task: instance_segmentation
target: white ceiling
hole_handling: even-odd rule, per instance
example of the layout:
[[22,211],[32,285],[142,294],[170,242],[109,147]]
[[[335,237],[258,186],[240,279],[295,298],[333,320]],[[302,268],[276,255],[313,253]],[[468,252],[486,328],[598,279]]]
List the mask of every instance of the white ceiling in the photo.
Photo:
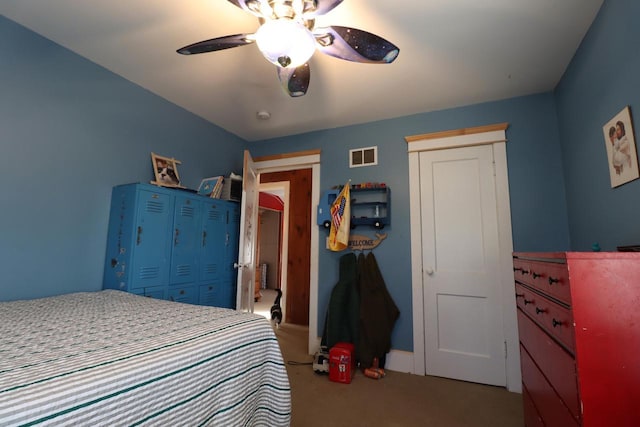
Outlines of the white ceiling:
[[[372,32],[396,44],[401,50],[395,63],[382,65],[353,63],[316,53],[310,62],[311,80],[307,95],[292,99],[281,89],[274,66],[264,59],[255,45],[190,56],[178,55],[176,49],[195,42],[232,34],[255,32],[259,24],[255,17],[225,0],[158,1],[153,0],[1,0],[0,11],[3,15],[242,138],[251,141],[402,116],[552,90],[558,82],[604,0],[403,0],[385,1],[347,0],[316,20],[316,26],[342,25]],[[272,115],[267,121],[257,119],[256,112],[266,110]]]

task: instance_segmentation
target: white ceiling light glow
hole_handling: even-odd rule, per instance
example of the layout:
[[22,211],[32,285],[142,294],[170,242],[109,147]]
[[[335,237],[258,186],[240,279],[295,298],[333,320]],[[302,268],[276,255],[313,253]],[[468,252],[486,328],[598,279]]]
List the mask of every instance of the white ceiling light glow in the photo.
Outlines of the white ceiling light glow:
[[256,42],[264,57],[272,63],[283,68],[295,68],[307,62],[315,51],[316,47],[315,37],[304,25],[291,19],[285,18],[281,18],[276,20],[268,20],[259,28],[255,34]]
[[255,33],[244,33],[218,37],[191,44],[177,50],[180,54],[189,55],[213,52],[256,43],[263,56],[275,66],[281,87],[290,97],[298,97],[307,93],[310,80],[310,66],[308,62],[316,50],[324,54],[348,61],[373,64],[388,64],[394,61],[398,55],[400,49],[392,43],[381,37],[363,30],[343,26],[315,27],[316,18],[325,14],[341,4],[343,0],[227,0],[257,17],[260,25]]

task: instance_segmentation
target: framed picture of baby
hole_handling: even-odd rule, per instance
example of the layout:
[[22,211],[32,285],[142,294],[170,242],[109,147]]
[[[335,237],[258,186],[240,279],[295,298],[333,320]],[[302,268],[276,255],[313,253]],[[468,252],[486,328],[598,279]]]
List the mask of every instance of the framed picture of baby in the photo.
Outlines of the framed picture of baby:
[[183,188],[180,184],[180,179],[178,174],[177,165],[181,163],[177,159],[160,156],[152,152],[151,155],[152,164],[155,176],[155,180],[151,181],[151,183],[159,186]]
[[603,131],[605,140],[609,169],[610,173],[611,187],[614,188],[640,177],[636,147],[631,117],[630,108],[627,106],[603,126]]

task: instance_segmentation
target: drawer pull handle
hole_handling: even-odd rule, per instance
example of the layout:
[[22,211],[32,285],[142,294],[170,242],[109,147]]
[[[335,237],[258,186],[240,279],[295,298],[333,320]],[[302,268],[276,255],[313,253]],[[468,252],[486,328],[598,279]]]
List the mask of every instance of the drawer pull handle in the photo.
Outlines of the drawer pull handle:
[[547,310],[545,309],[541,309],[537,307],[536,308],[536,314],[539,314],[546,313]]
[[553,285],[555,283],[559,282],[559,279],[554,278],[550,276],[548,280],[549,281],[549,285]]
[[540,274],[536,274],[536,273],[532,271],[532,273],[531,271],[533,279],[536,279],[538,277],[542,277],[542,275]]
[[524,269],[522,269],[521,274],[524,275],[528,275],[529,273],[529,271]]
[[556,320],[554,317],[552,320],[552,326],[555,328],[557,326],[563,325],[564,322]]
[[520,294],[521,293],[517,293],[515,294],[516,298],[524,298],[525,296],[526,295],[522,293]]
[[524,299],[524,304],[526,305],[534,303],[534,300],[530,300]]
[[518,271],[522,271],[524,269],[519,267],[514,267],[513,270],[514,272]]

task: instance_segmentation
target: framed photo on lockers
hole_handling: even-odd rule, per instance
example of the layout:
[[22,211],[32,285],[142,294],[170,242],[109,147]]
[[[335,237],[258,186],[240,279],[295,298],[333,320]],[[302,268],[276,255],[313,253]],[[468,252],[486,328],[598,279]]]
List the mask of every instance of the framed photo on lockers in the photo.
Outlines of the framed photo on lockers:
[[151,157],[155,178],[155,180],[150,183],[167,187],[186,188],[180,185],[180,179],[178,174],[177,165],[181,163],[177,159],[160,156],[152,152]]
[[611,183],[611,187],[614,188],[640,177],[636,147],[632,122],[630,108],[627,106],[604,125],[603,130],[605,141]]

